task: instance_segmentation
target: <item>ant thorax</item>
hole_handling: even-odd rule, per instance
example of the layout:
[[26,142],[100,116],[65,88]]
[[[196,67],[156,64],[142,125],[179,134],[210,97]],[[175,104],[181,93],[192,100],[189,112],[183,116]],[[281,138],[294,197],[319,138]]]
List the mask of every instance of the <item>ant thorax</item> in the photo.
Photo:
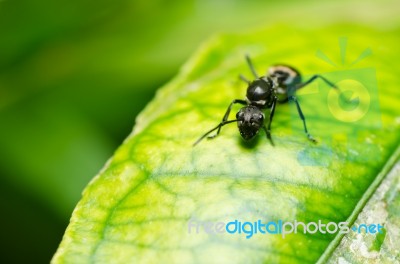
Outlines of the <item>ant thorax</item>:
[[273,85],[272,87],[276,94],[285,94],[286,92],[286,86],[279,82],[279,80],[278,76],[274,75],[271,76],[265,77],[268,78],[272,81]]

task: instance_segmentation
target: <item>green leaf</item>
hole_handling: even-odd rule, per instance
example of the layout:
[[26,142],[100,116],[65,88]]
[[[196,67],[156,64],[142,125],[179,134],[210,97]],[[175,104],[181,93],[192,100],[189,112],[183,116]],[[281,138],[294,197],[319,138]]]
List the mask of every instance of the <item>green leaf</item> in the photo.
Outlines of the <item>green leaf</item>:
[[395,263],[400,260],[399,242],[400,235],[400,162],[397,162],[395,166],[391,171],[368,203],[358,217],[355,223],[358,226],[363,223],[370,222],[379,222],[385,226],[384,232],[375,236],[371,235],[362,235],[355,233],[350,233],[346,235],[334,252],[329,262],[330,263]]
[[[189,234],[189,221],[205,222],[254,221],[294,221],[323,223],[348,221],[352,224],[360,211],[398,157],[395,151],[399,138],[398,106],[400,90],[392,88],[400,79],[394,72],[398,55],[394,51],[399,39],[398,31],[381,31],[354,25],[341,24],[321,29],[307,30],[283,25],[248,34],[216,36],[204,45],[182,69],[179,75],[157,93],[156,97],[139,116],[134,130],[103,169],[88,186],[74,212],[62,242],[52,261],[56,263],[82,263],[91,262],[118,263],[141,262],[147,263],[166,262],[194,263],[249,262],[313,263],[322,256],[324,261],[330,256],[343,235],[299,232],[295,234],[256,234],[247,239],[245,234],[207,234],[201,226],[198,235],[193,228]],[[272,134],[276,146],[272,148],[262,131],[255,141],[247,144],[242,141],[235,125],[226,125],[219,136],[212,140],[205,140],[195,147],[191,146],[199,136],[219,123],[229,103],[236,98],[244,98],[246,85],[238,80],[239,73],[251,77],[243,56],[247,53],[252,56],[257,72],[264,74],[268,66],[274,63],[285,63],[297,67],[306,78],[319,72],[344,89],[362,89],[350,98],[354,106],[344,109],[335,104],[338,99],[322,81],[317,81],[298,92],[298,97],[306,117],[309,130],[319,141],[316,146],[307,140],[295,107],[291,104],[278,105],[272,126]],[[233,113],[240,108],[234,106]]]

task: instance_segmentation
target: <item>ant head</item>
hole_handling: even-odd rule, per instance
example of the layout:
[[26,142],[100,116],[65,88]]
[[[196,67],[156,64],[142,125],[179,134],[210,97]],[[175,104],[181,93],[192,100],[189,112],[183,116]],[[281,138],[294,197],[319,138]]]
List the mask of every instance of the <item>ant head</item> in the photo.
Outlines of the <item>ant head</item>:
[[264,114],[257,107],[249,105],[240,109],[236,116],[237,121],[239,130],[241,135],[243,139],[248,140],[254,138],[257,134],[261,127],[262,128],[264,121]]

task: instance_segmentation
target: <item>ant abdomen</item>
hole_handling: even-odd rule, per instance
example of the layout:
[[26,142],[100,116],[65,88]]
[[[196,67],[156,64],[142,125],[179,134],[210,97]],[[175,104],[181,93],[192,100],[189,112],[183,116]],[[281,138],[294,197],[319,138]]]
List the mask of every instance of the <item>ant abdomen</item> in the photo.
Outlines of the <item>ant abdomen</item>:
[[276,81],[280,84],[282,84],[286,86],[291,86],[296,85],[301,83],[301,75],[297,70],[292,67],[287,65],[279,64],[280,65],[275,65],[270,67],[268,70],[268,75],[271,79],[276,78]]

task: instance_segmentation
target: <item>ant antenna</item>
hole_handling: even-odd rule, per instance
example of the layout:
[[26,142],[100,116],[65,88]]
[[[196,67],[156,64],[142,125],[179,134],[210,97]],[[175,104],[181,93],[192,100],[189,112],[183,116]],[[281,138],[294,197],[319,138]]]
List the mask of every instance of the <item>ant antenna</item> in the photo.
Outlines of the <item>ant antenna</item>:
[[246,54],[245,57],[249,67],[251,71],[257,80],[259,77],[250,58],[248,54]]
[[[195,146],[206,137],[211,133],[216,130],[221,128],[223,126],[230,123],[236,122],[238,121],[236,118],[235,120],[223,121],[218,125],[214,128],[212,129],[207,132],[202,136],[192,145],[193,147]],[[214,136],[209,136],[209,138],[213,138],[219,134],[219,130],[218,130],[217,134],[213,135]]]

